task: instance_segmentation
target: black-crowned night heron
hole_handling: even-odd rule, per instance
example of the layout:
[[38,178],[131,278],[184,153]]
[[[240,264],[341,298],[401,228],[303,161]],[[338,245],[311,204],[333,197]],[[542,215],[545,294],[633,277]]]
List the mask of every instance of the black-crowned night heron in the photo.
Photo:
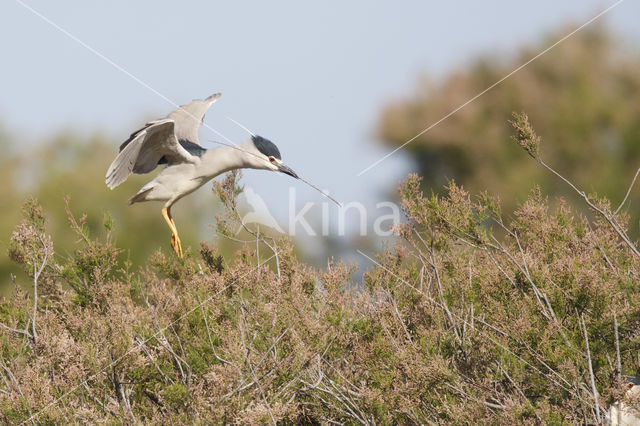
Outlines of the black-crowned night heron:
[[253,136],[247,141],[236,146],[224,146],[211,149],[206,149],[199,145],[198,130],[208,108],[222,96],[218,93],[203,100],[195,100],[174,110],[166,118],[148,122],[140,129],[134,132],[120,147],[120,152],[110,166],[106,175],[106,184],[111,190],[126,180],[131,173],[144,174],[152,171],[159,165],[166,164],[165,168],[157,174],[155,178],[145,185],[129,200],[129,204],[146,201],[163,201],[162,215],[172,232],[171,246],[181,259],[183,254],[178,232],[170,211],[173,204],[220,174],[234,169],[247,168],[270,170],[284,173],[298,179],[297,173],[283,164],[279,150],[273,142],[259,136]]

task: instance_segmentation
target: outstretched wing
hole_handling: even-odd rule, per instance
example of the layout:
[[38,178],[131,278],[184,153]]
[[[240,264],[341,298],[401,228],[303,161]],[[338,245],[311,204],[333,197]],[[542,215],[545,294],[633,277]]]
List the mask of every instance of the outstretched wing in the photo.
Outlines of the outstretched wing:
[[190,103],[179,107],[166,117],[175,121],[175,132],[176,136],[179,141],[185,140],[193,143],[198,144],[198,130],[204,118],[205,114],[209,107],[221,97],[221,93],[216,93],[202,100],[194,100]]
[[175,122],[171,119],[163,119],[148,123],[142,128],[133,133],[120,147],[120,152],[108,169],[106,176],[106,185],[112,189],[124,182],[132,172],[139,174],[148,173],[155,169],[160,162],[164,163],[173,164],[188,162],[195,162],[197,158],[184,148],[178,141],[175,134]]

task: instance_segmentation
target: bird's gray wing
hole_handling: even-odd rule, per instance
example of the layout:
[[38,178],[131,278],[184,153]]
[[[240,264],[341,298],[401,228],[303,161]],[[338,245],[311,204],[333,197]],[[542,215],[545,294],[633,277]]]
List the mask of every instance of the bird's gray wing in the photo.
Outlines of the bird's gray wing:
[[178,140],[184,140],[198,144],[198,131],[200,126],[209,107],[221,97],[221,93],[216,93],[202,100],[193,100],[191,103],[181,106],[169,114],[167,117],[175,121],[175,133]]
[[175,135],[175,122],[171,119],[164,119],[149,122],[142,128],[132,134],[129,139],[122,144],[119,153],[110,166],[106,175],[107,186],[112,189],[124,182],[132,172],[139,174],[148,173],[155,169],[160,162],[171,164],[190,162],[195,162],[197,158],[182,147]]

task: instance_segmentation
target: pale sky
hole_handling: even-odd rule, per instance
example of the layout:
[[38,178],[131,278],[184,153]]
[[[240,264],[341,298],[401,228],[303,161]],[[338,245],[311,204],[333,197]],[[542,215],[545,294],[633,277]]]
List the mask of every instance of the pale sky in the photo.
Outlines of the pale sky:
[[[616,1],[588,0],[520,2],[508,1],[403,1],[250,2],[172,1],[3,0],[0,6],[0,37],[3,57],[0,84],[0,123],[25,146],[68,127],[88,134],[99,130],[114,140],[114,148],[145,120],[166,115],[173,107],[154,91],[180,104],[221,91],[224,97],[208,112],[205,122],[236,143],[246,139],[246,133],[222,117],[226,114],[278,145],[286,164],[345,203],[362,199],[370,205],[385,199],[412,167],[400,152],[359,178],[357,173],[390,151],[374,139],[375,123],[386,101],[410,94],[421,72],[436,77],[466,66],[483,53],[508,55],[524,43],[536,45],[546,34],[568,23],[577,27]],[[323,201],[319,194],[286,176],[248,170],[243,181],[261,195],[278,220],[287,223],[289,186],[297,187],[298,202]],[[640,41],[640,1],[626,0],[605,15],[604,20],[624,39],[637,46]],[[24,7],[23,2],[143,82],[145,86],[102,59]],[[206,148],[215,146],[205,141],[221,137],[203,127],[199,137]]]

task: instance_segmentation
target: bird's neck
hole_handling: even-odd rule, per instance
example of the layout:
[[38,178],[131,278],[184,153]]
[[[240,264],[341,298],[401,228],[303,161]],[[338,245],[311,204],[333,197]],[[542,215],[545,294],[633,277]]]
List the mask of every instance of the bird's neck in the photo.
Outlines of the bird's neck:
[[227,146],[223,146],[207,150],[201,158],[201,165],[200,167],[203,172],[203,177],[210,179],[228,171],[241,168],[252,168],[251,158],[251,154],[247,153],[247,149],[241,144],[235,147]]

